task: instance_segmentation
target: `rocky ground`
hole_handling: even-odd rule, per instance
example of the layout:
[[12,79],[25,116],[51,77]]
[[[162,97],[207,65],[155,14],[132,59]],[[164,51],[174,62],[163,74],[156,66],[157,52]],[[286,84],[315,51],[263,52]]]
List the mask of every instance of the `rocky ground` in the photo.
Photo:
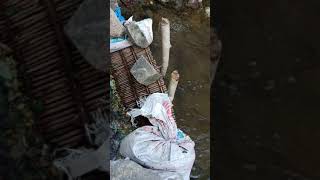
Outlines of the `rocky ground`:
[[116,87],[115,86],[114,81],[111,77],[110,85],[111,89],[111,119],[110,123],[111,131],[111,153],[110,160],[115,160],[121,158],[121,155],[119,154],[119,150],[121,139],[122,139],[128,134],[135,129],[133,127],[131,124],[130,118],[126,116],[126,111],[125,113],[124,108],[122,105],[120,101],[120,99],[116,91]]
[[[51,163],[50,149],[43,141],[34,129],[34,117],[41,112],[41,104],[38,102],[26,96],[23,91],[16,68],[16,64],[13,58],[9,55],[0,55],[0,132],[1,130],[0,139],[1,148],[0,149],[0,178],[16,180],[14,179],[33,179],[37,180],[44,179],[58,179],[62,177],[60,175],[56,170]],[[6,177],[1,177],[4,173]]]

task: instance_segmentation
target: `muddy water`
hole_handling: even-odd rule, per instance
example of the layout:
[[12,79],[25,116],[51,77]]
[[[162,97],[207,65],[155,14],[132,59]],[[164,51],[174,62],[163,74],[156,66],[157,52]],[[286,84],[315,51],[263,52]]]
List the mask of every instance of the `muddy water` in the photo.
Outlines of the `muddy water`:
[[158,29],[158,22],[161,17],[165,17],[169,19],[171,23],[171,41],[172,47],[170,50],[170,61],[166,79],[168,85],[168,78],[173,70],[177,69],[180,74],[180,79],[174,102],[174,106],[178,127],[186,133],[195,141],[196,159],[191,178],[200,179],[208,179],[210,176],[209,167],[210,169],[210,104],[209,100],[210,96],[209,75],[210,38],[209,33],[210,33],[209,20],[204,17],[203,11],[191,11],[184,13],[175,12],[175,11],[162,8],[161,10],[153,11],[154,28],[154,43],[150,46],[154,56],[159,64],[161,63],[161,41]]
[[278,180],[286,179],[311,180],[320,178],[320,149],[319,142],[320,132],[319,109],[320,87],[319,36],[320,28],[313,24],[320,18],[318,9],[320,2],[315,0],[307,1],[251,1],[224,0],[219,2],[217,15],[219,19],[218,29],[223,45],[222,58],[219,65],[216,77],[216,102],[214,112],[215,142],[215,179],[227,180],[231,179]]

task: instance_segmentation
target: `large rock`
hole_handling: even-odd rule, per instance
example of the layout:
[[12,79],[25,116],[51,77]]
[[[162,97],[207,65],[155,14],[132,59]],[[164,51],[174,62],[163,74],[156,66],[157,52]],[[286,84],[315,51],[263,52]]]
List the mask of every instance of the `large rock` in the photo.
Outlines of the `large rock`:
[[181,176],[173,172],[162,171],[147,169],[138,164],[133,161],[124,159],[119,159],[121,160],[111,161],[110,163],[110,167],[111,175],[110,173],[111,180],[129,180],[127,179],[134,180],[182,180]]
[[130,71],[131,73],[138,82],[146,86],[147,86],[153,83],[158,80],[161,76],[156,70],[146,59],[143,55],[136,61],[136,62],[132,67]]
[[142,48],[146,48],[152,43],[153,39],[152,23],[153,23],[151,18],[150,18],[137,22],[129,20],[128,21],[125,25],[128,34],[132,42],[138,46]]

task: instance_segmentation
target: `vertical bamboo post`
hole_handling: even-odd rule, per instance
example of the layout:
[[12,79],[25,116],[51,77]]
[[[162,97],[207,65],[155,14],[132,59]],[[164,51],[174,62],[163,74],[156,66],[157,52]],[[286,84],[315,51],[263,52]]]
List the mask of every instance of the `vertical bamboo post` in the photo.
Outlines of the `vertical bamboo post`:
[[173,101],[176,89],[178,84],[180,74],[179,76],[179,74],[177,70],[175,70],[171,73],[171,77],[168,89],[168,94],[171,101]]
[[169,62],[169,57],[171,45],[170,42],[170,23],[168,19],[164,18],[162,18],[160,24],[161,29],[162,43],[162,65],[161,74],[165,77]]

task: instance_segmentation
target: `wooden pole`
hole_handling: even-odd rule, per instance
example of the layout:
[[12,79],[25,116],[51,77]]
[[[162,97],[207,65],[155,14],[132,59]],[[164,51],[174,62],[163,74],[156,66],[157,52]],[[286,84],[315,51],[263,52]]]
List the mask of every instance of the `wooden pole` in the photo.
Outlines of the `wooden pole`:
[[171,73],[171,77],[168,89],[168,94],[171,101],[173,101],[176,89],[178,84],[180,74],[179,76],[179,74],[177,70],[175,70]]

